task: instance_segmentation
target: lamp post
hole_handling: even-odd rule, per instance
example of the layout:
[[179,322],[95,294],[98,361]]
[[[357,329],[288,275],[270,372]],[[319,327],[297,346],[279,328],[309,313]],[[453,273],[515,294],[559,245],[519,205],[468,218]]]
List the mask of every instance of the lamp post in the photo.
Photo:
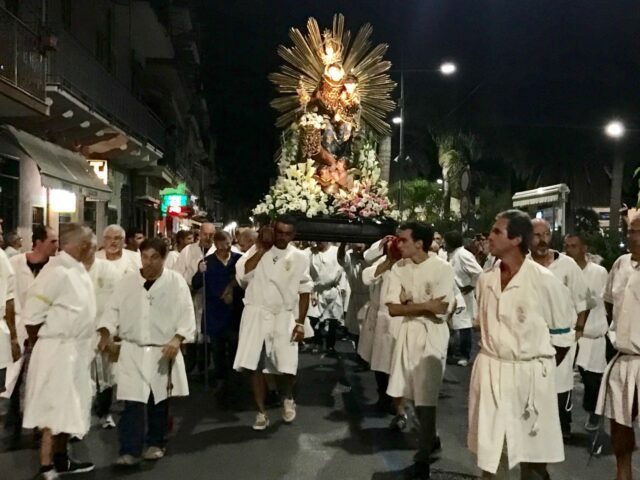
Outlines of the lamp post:
[[609,214],[609,230],[611,235],[617,238],[619,226],[623,176],[624,172],[624,158],[621,153],[618,143],[624,136],[626,132],[624,124],[618,120],[612,120],[605,126],[604,131],[607,136],[615,141],[613,165],[611,177],[610,216]]
[[[399,110],[399,116],[392,118],[392,123],[399,126],[399,147],[398,154],[394,161],[404,167],[405,155],[404,151],[405,147],[405,100],[404,73],[438,73],[446,77],[451,76],[457,72],[457,66],[454,62],[446,61],[441,64],[438,69],[401,69],[395,72],[400,72],[400,98],[398,102]],[[402,213],[404,191],[403,176],[403,171],[399,178],[398,201],[398,208]]]

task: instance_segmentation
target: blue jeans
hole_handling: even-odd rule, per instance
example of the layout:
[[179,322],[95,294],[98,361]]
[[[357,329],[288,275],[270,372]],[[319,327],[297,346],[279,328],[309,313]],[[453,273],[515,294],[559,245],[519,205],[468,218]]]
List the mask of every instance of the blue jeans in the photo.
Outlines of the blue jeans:
[[124,410],[118,424],[118,431],[120,446],[120,455],[128,454],[137,457],[141,457],[145,441],[145,419],[146,421],[146,445],[149,447],[153,446],[161,448],[165,448],[168,425],[168,402],[165,400],[155,405],[154,400],[153,393],[150,393],[149,399],[146,405],[141,402],[125,401]]

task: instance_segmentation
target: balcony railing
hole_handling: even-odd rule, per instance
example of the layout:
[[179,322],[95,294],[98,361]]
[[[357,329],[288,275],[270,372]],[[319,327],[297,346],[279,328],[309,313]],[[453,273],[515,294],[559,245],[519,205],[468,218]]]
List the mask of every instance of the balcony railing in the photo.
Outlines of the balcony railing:
[[39,36],[4,8],[0,7],[0,78],[17,88],[43,102],[45,98],[45,63],[40,51]]
[[163,151],[165,147],[165,128],[162,122],[153,114],[151,110],[132,94],[130,90],[116,79],[90,52],[86,50],[71,36],[65,33],[61,33],[58,40],[57,50],[50,55],[47,83],[51,85],[58,85],[71,93],[127,133],[135,135],[140,140],[147,141]]

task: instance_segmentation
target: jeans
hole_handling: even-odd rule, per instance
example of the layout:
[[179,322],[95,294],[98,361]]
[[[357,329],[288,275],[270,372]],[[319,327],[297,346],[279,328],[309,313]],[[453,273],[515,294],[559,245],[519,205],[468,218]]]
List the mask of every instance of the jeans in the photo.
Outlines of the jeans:
[[[147,447],[156,446],[154,447],[164,448],[166,444],[166,438],[168,427],[168,402],[166,400],[154,405],[154,400],[153,393],[150,393],[149,399],[146,405],[142,402],[124,401],[124,409],[118,425],[118,433],[120,445],[120,455],[131,455],[135,457],[141,457],[145,441],[145,436]],[[146,436],[145,433],[145,420],[146,422]]]

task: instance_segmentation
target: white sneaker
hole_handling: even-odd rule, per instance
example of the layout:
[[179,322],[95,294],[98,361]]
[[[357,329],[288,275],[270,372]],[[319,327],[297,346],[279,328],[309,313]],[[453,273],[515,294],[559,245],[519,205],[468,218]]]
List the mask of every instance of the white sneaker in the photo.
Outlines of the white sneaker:
[[465,367],[468,366],[469,362],[468,360],[463,358],[464,359],[460,359],[457,363],[458,367],[459,366]]
[[160,459],[164,457],[165,453],[164,449],[158,447],[152,446],[146,449],[143,454],[143,459],[149,461],[155,461]]
[[117,427],[116,426],[116,424],[111,414],[109,414],[105,416],[100,418],[100,420],[101,428],[105,429],[109,429]]
[[290,423],[294,421],[296,417],[296,405],[294,399],[284,399],[283,404],[283,410],[282,417],[285,423]]
[[260,431],[264,430],[268,427],[270,423],[266,413],[258,412],[256,416],[256,419],[253,426],[253,430]]

